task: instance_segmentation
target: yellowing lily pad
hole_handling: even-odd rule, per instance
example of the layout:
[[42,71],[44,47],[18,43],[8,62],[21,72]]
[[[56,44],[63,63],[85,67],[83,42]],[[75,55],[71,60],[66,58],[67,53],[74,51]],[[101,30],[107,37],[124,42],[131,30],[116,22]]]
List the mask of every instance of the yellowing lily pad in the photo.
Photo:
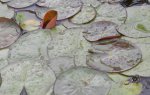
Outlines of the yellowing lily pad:
[[36,15],[28,11],[19,11],[18,13],[17,11],[16,17],[15,17],[17,22],[23,30],[30,31],[36,30],[40,28],[40,21],[36,16]]

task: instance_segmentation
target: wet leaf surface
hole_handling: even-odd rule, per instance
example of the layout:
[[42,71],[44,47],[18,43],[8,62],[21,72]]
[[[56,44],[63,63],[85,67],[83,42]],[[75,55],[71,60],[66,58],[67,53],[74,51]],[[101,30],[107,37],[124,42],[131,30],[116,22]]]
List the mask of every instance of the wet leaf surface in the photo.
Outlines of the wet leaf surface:
[[11,45],[12,44],[17,40],[21,33],[21,30],[19,26],[12,20],[7,18],[2,18],[1,16],[0,21],[0,46],[1,50],[3,48],[5,48]]
[[[58,77],[55,84],[54,89],[54,93],[57,95],[67,95],[65,94],[80,95],[90,94],[99,95],[107,95],[108,91],[109,92],[111,85],[112,82],[108,76],[103,72],[98,72],[98,71],[83,67],[78,67],[74,68],[69,70],[70,71],[65,72]],[[61,89],[58,89],[59,88]]]
[[105,39],[103,40],[107,39],[111,39],[119,37],[120,35],[117,31],[116,29],[117,25],[115,23],[107,21],[100,21],[98,22],[92,23],[87,29],[84,33],[84,37],[89,41],[97,41],[102,40]]
[[[136,46],[130,42],[129,42],[125,40],[117,40],[117,41],[111,44],[105,45],[94,45],[92,51],[94,53],[91,53],[90,57],[92,58],[88,59],[88,65],[92,67],[97,69],[102,70],[109,72],[117,72],[124,71],[130,69],[134,67],[138,64],[140,63],[142,57],[142,53],[140,49]],[[103,69],[101,66],[99,65],[103,65]],[[105,70],[104,68],[105,65]]]
[[0,0],[0,74],[1,72],[0,81],[0,95],[149,95],[150,91],[150,66],[149,62],[150,52],[149,53],[150,43],[149,33],[150,17],[150,4],[149,6],[150,0]]

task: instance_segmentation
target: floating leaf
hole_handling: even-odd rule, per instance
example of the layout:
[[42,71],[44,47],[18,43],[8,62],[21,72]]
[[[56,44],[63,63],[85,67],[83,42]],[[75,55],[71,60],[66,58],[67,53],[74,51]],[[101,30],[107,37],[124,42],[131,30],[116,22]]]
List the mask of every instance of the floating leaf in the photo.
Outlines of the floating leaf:
[[74,67],[76,68],[71,68],[73,69],[68,70],[62,74],[58,77],[54,86],[54,93],[57,95],[67,95],[65,94],[72,95],[70,94],[79,95],[107,95],[111,87],[112,80],[111,82],[111,80],[106,73],[102,72],[99,72],[95,70],[83,67]]
[[13,9],[9,8],[8,8],[6,4],[2,4],[0,1],[0,17],[2,17],[9,18],[9,19],[14,17],[15,13]]
[[21,29],[20,28],[13,20],[6,18],[0,18],[0,48],[5,48],[13,44],[19,37],[21,33]]
[[105,3],[101,5],[97,8],[96,7],[97,13],[98,14],[95,20],[96,21],[111,21],[119,25],[123,24],[125,21],[127,17],[127,13],[125,8],[119,4],[117,3],[109,4],[111,3]]
[[119,25],[118,32],[119,32],[124,35],[128,37],[138,38],[145,37],[149,37],[150,35],[150,27],[149,29],[150,22],[150,18],[149,20],[150,14],[150,6],[148,5],[144,5],[140,6],[137,6],[125,8],[127,9],[128,17],[125,24],[124,24],[120,26]]
[[29,11],[18,11],[16,14],[16,18],[15,16],[16,21],[20,26],[23,30],[30,31],[36,30],[40,28],[40,20],[36,17],[37,16]]
[[70,19],[71,22],[77,24],[84,24],[89,22],[93,20],[96,16],[96,10],[91,6],[82,6],[82,7],[81,11],[74,16]]
[[56,25],[57,15],[57,11],[53,10],[49,10],[45,15],[41,24],[42,28],[45,29],[50,29],[55,27]]
[[[27,95],[25,93],[27,90],[28,95],[46,95],[48,91],[53,89],[53,85],[55,81],[56,78],[54,73],[49,67],[45,61],[37,59],[33,60],[31,60],[21,61],[13,63],[12,63],[5,68],[1,70],[1,74],[3,81],[3,82],[0,89],[0,95],[21,95],[23,94]],[[21,92],[22,90],[22,94],[20,94]],[[25,89],[22,88],[25,87]],[[24,90],[26,89],[26,91]]]
[[23,8],[28,7],[36,3],[38,0],[24,0],[26,1],[22,0],[10,0],[10,2],[8,2],[8,6],[15,8]]
[[98,21],[100,22],[95,22],[91,24],[87,27],[87,29],[84,33],[84,37],[89,41],[96,41],[108,39],[111,39],[120,37],[120,35],[117,31],[116,29],[117,25],[115,23],[108,21]]
[[[93,46],[94,50],[93,48],[93,53],[90,54],[90,59],[87,59],[87,64],[93,68],[100,70],[103,70],[109,72],[119,72],[123,71],[128,70],[134,67],[141,62],[142,57],[142,53],[140,49],[135,45],[132,43],[125,40],[117,40],[117,41],[111,44],[105,45],[95,45]],[[105,65],[105,69],[104,67]]]

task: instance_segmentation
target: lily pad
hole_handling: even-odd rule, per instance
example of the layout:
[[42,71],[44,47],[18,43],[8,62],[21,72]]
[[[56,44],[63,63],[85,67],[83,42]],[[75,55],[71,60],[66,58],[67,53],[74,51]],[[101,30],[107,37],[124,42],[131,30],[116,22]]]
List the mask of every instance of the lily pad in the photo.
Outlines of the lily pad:
[[36,30],[40,28],[40,20],[36,17],[37,16],[29,11],[20,11],[18,12],[17,12],[15,17],[17,22],[23,30],[30,31]]
[[73,16],[78,13],[81,9],[81,6],[77,7],[69,7],[71,6],[65,7],[63,7],[59,6],[61,7],[51,8],[43,8],[39,7],[35,10],[36,14],[39,18],[43,19],[44,16],[46,12],[50,10],[54,10],[58,12],[58,15],[57,20],[60,20],[72,17]]
[[12,1],[8,2],[8,6],[15,8],[23,8],[31,6],[37,2],[39,1],[37,0],[10,0]]
[[50,34],[50,30],[38,30],[31,32],[27,33],[20,37],[20,39],[10,47],[9,56],[8,62],[9,60],[10,64],[12,60],[14,62],[17,61],[26,60],[31,59],[38,58],[43,55],[42,48],[42,46],[46,47],[46,43],[51,39]]
[[61,56],[59,57],[55,57],[57,58],[50,59],[50,63],[49,64],[52,69],[54,72],[56,76],[58,76],[62,73],[69,69],[74,67],[75,65],[75,61],[74,63],[75,59],[75,58],[71,56]]
[[134,68],[125,72],[124,73],[124,74],[129,75],[135,75],[146,76],[150,76],[149,71],[150,71],[149,66],[150,66],[149,61],[149,55],[150,57],[149,53],[150,55],[149,47],[150,49],[150,44],[148,44],[140,43],[136,45],[142,50],[142,54],[143,58],[142,57],[142,62]]
[[25,61],[12,63],[12,64],[1,70],[2,82],[1,88],[0,90],[0,94],[3,95],[20,95],[20,91],[21,92],[23,87],[25,87],[28,94],[31,95],[46,95],[46,94],[50,88],[53,89],[53,85],[55,81],[55,76],[53,72],[47,65],[44,61],[40,60],[32,60],[28,61]]
[[87,29],[87,32],[84,32],[84,37],[89,41],[96,41],[104,39],[110,39],[120,37],[120,35],[117,31],[116,29],[117,25],[115,23],[108,21],[101,21],[93,23],[90,25],[89,26]]
[[[90,60],[93,60],[88,62],[91,62],[87,64],[93,64],[89,66],[91,66],[91,67],[101,70],[101,66],[100,65],[101,63],[103,67],[104,65],[106,69],[107,70],[103,69],[102,70],[109,72],[119,72],[123,71],[128,70],[134,67],[140,63],[142,58],[142,53],[140,49],[135,45],[132,43],[125,40],[117,40],[117,41],[111,44],[107,45],[97,45],[92,48],[94,48],[93,53],[91,53],[92,58],[95,58]],[[107,67],[109,68],[106,68]]]
[[83,3],[83,5],[93,6],[94,7],[98,7],[101,3],[100,4],[99,0],[81,0]]
[[70,19],[71,22],[77,24],[84,24],[89,22],[93,20],[96,16],[96,10],[91,6],[82,6],[82,7],[81,11]]
[[145,37],[149,37],[150,35],[150,26],[149,28],[150,22],[150,6],[148,5],[143,5],[141,6],[136,6],[127,8],[128,17],[126,23],[122,25],[118,28],[118,31],[122,34],[126,36],[136,38]]
[[84,29],[80,28],[70,28],[72,29],[67,29],[63,31],[57,31],[51,32],[52,34],[52,39],[49,43],[48,48],[48,54],[50,58],[53,58],[61,56],[66,56],[70,55],[75,56],[75,63],[77,66],[82,65],[86,65],[86,57],[88,49],[90,46],[90,44],[85,40],[83,36],[82,31],[84,31]]
[[6,4],[2,4],[0,1],[0,17],[11,18],[13,18],[15,13],[14,14],[14,10],[10,8],[8,8]]
[[111,79],[115,82],[112,83],[112,87],[108,95],[140,95],[140,94],[142,91],[142,84],[140,83],[132,83],[128,81],[130,78],[131,77],[120,75],[121,74],[112,73],[108,75],[110,76],[108,77],[113,78]]
[[5,18],[0,18],[0,46],[1,50],[3,48],[5,48],[13,44],[19,37],[21,33],[21,29],[20,28],[13,20]]
[[72,95],[70,94],[75,95],[89,95],[87,94],[92,95],[107,95],[111,87],[112,80],[111,82],[110,78],[107,75],[106,73],[96,71],[96,70],[91,69],[83,67],[78,67],[71,69],[65,72],[58,77],[54,86],[54,93],[57,95],[67,95],[65,94]]
[[97,8],[97,13],[98,13],[97,17],[95,21],[111,21],[119,25],[123,24],[125,21],[127,17],[126,9],[122,6],[119,4],[115,3],[113,4],[105,3],[103,4]]
[[0,70],[7,66],[8,64],[8,60],[7,62],[9,49],[2,49],[4,50],[0,50]]
[[77,7],[82,5],[82,4],[81,0],[40,0],[37,4],[37,5],[47,7],[61,7],[59,6],[67,7],[68,6],[73,7]]

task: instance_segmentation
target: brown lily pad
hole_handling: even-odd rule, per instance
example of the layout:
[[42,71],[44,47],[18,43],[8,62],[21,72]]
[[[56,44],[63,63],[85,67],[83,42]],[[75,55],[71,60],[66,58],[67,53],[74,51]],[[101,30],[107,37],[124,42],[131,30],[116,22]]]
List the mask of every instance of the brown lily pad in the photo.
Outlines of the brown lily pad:
[[84,37],[89,41],[96,41],[106,39],[110,39],[120,37],[120,35],[117,31],[116,29],[117,25],[115,23],[108,21],[98,21],[100,22],[96,22],[92,24],[88,27],[86,32],[84,33]]
[[9,46],[15,42],[17,40],[21,33],[21,29],[19,27],[13,20],[6,18],[0,18],[0,48],[5,48]]
[[[140,63],[142,58],[142,53],[141,51],[137,46],[130,42],[125,40],[117,40],[117,41],[111,44],[105,45],[97,45],[93,46],[93,50],[90,50],[93,52],[89,55],[91,56],[91,60],[87,61],[90,63],[86,63],[90,66],[96,69],[103,70],[109,72],[119,72],[123,71],[128,70],[134,67]],[[100,67],[104,66],[108,68],[105,69]],[[103,64],[102,65],[102,66],[99,65]]]

